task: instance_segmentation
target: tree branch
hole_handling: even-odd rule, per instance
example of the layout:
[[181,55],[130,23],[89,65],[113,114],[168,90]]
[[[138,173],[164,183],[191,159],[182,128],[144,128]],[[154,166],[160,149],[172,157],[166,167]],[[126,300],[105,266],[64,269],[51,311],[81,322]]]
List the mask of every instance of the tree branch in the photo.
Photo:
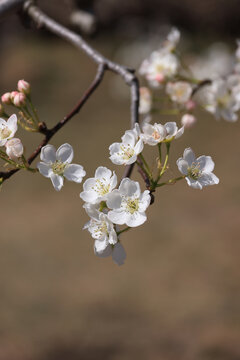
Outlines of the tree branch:
[[[76,114],[77,114],[88,99],[102,81],[105,70],[111,71],[121,76],[125,82],[131,89],[131,127],[133,128],[135,124],[139,121],[138,113],[139,99],[139,83],[137,78],[134,74],[134,70],[122,66],[106,58],[101,54],[90,46],[82,37],[58,23],[42,12],[33,2],[28,0],[24,2],[23,6],[24,11],[34,22],[38,28],[45,28],[51,32],[68,41],[88,55],[98,66],[97,74],[93,82],[73,110],[67,115],[51,129],[48,129],[45,123],[41,123],[38,130],[46,136],[28,159],[29,166],[35,158],[39,155],[43,146],[45,146],[54,135],[58,131]],[[3,181],[9,178],[20,169],[13,169],[5,172],[0,172],[0,177]],[[126,168],[123,177],[130,177],[134,166],[134,163]],[[21,0],[11,0],[16,9],[19,2],[23,3]],[[0,1],[0,3],[0,16],[5,12]]]

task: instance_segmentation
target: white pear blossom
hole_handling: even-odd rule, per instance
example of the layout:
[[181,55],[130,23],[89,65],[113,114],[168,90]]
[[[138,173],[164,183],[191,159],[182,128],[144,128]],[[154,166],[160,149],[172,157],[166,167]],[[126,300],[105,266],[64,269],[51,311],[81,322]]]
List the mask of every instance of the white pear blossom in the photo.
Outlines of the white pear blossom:
[[167,132],[164,126],[156,123],[153,125],[150,124],[145,122],[142,126],[143,133],[140,135],[144,143],[152,146],[156,145],[164,140],[167,135]]
[[130,178],[124,178],[121,182],[119,188],[115,190],[108,196],[107,203],[108,208],[113,209],[108,212],[108,217],[113,223],[121,225],[125,224],[130,227],[135,227],[140,225],[144,223],[147,218],[145,212],[150,203],[151,198],[147,189],[142,194],[140,188],[139,183],[129,179]]
[[83,206],[88,214],[91,218],[89,222],[86,223],[83,229],[87,229],[95,240],[94,245],[94,250],[95,254],[99,257],[107,257],[111,255],[114,262],[119,265],[123,264],[126,258],[126,254],[124,248],[120,243],[117,236],[113,223],[110,221],[105,213],[98,211],[96,204],[95,205],[87,203]]
[[112,245],[116,244],[118,240],[117,237],[116,231],[115,231],[113,223],[109,220],[106,214],[95,209],[97,208],[92,205],[93,204],[86,204],[82,207],[84,207],[87,213],[91,218],[89,222],[86,223],[83,229],[87,229],[90,233],[92,237],[96,240],[95,247],[99,253],[104,250],[107,246],[108,244],[112,244]]
[[149,124],[148,122],[144,122],[142,126],[143,133],[140,136],[145,144],[152,145],[152,146],[156,145],[161,142],[169,142],[180,137],[184,132],[184,126],[182,126],[179,130],[176,122],[167,122],[167,123],[163,125],[155,123],[154,125]]
[[10,159],[15,160],[22,156],[24,151],[24,148],[22,143],[20,139],[16,138],[11,138],[13,139],[8,140],[6,144],[5,145],[7,154]]
[[80,196],[84,201],[89,203],[94,204],[98,203],[102,201],[106,201],[107,199],[108,194],[116,187],[117,183],[117,176],[110,170],[105,167],[100,166],[96,169],[94,178],[90,178],[85,181],[83,185],[83,192],[81,192]]
[[203,101],[205,102],[204,106],[206,110],[213,114],[218,119],[222,118],[227,121],[234,122],[239,118],[236,113],[239,109],[239,104],[235,96],[229,88],[228,82],[222,79],[215,79],[212,83],[205,91],[205,98]]
[[36,165],[42,175],[47,178],[50,178],[55,189],[55,190],[59,191],[63,186],[64,176],[68,181],[73,181],[77,183],[81,183],[83,178],[86,174],[86,173],[82,166],[77,164],[71,164],[74,154],[72,146],[66,143],[59,147],[57,151],[53,145],[48,145],[44,146],[41,150],[40,159],[43,160]]
[[122,143],[114,143],[109,147],[110,153],[110,159],[114,164],[119,165],[128,165],[134,163],[137,159],[137,155],[142,152],[143,148],[143,143],[142,139],[139,138],[140,134],[139,124],[136,124],[134,129],[130,130],[127,130],[121,139],[122,139]]
[[170,79],[176,74],[178,70],[179,64],[177,57],[164,48],[158,51],[154,51],[150,56],[149,59],[145,59],[140,67],[139,72],[142,75],[148,80],[150,86],[155,87],[155,88],[160,87],[162,83],[168,79]]
[[17,118],[16,114],[12,114],[6,122],[4,119],[0,118],[0,146],[4,146],[9,139],[13,138],[17,130]]
[[166,135],[164,139],[164,142],[169,142],[175,139],[177,139],[183,135],[184,131],[184,126],[183,126],[180,128],[179,129],[176,123],[177,122],[167,122],[167,123],[163,125],[165,129],[166,133]]
[[183,158],[179,158],[177,161],[177,165],[179,170],[185,176],[188,185],[196,189],[201,189],[205,186],[219,184],[219,178],[211,172],[214,170],[214,162],[210,156],[201,156],[196,158],[194,153],[191,148],[184,149]]
[[187,82],[183,81],[179,81],[174,83],[173,82],[169,82],[166,87],[166,91],[167,93],[170,97],[172,101],[177,103],[180,104],[185,104],[190,99],[192,92],[192,86]]
[[152,95],[150,90],[146,87],[141,87],[140,90],[140,95],[139,112],[141,114],[146,114],[150,112],[152,105]]

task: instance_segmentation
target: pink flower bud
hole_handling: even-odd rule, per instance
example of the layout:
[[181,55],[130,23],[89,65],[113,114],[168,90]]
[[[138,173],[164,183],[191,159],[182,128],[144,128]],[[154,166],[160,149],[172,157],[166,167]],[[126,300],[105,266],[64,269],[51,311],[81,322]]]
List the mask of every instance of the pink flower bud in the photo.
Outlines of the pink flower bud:
[[25,105],[26,103],[26,98],[25,94],[20,92],[15,92],[17,93],[13,96],[12,100],[13,104],[17,107],[21,107]]
[[12,91],[10,94],[10,98],[12,103],[13,103],[14,97],[20,92],[16,91]]
[[185,128],[189,128],[193,126],[196,122],[197,121],[196,117],[190,114],[184,114],[181,120],[182,127],[183,125]]
[[164,75],[161,73],[160,73],[156,75],[155,80],[160,83],[162,83],[165,79]]
[[30,93],[31,90],[30,85],[28,82],[22,79],[23,80],[19,80],[18,83],[18,88],[19,92],[26,94],[26,95]]
[[196,107],[196,103],[192,100],[191,99],[187,101],[185,105],[186,109],[190,111],[194,109]]
[[23,151],[24,151],[23,145],[20,139],[18,138],[13,138],[9,140],[8,140],[6,144],[5,143],[6,148],[6,152],[9,158],[13,160],[15,160],[23,155]]
[[5,104],[10,105],[11,103],[11,94],[12,93],[8,92],[4,94],[3,94],[1,98],[2,102]]

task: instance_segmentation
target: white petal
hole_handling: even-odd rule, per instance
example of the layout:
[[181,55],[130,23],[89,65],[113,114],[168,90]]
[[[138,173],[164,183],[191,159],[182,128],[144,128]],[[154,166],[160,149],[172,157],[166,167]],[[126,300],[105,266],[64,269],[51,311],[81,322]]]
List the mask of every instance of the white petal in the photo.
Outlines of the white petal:
[[177,122],[167,122],[164,126],[167,132],[167,135],[170,137],[175,136],[175,133],[176,135],[178,129],[176,123]]
[[[122,159],[119,155],[115,154],[112,155],[108,158],[114,163],[112,164],[119,165],[124,165],[126,164],[125,160]],[[135,161],[134,159],[133,163]]]
[[200,168],[201,171],[209,173],[213,171],[214,169],[214,165],[215,165],[211,157],[209,156],[204,156],[204,155],[197,158],[197,163],[199,164]]
[[0,140],[0,146],[3,146],[7,143],[8,139],[7,138],[5,139]]
[[84,191],[80,193],[80,198],[84,201],[91,204],[96,204],[98,200],[98,194],[97,196],[96,192],[92,191]]
[[115,190],[108,194],[107,201],[107,206],[111,209],[119,209],[121,205],[122,199],[121,195],[119,191],[120,190]]
[[141,192],[140,189],[139,183],[132,180],[128,178],[124,178],[121,182],[119,187],[119,191],[122,195],[127,196],[132,196],[136,194],[139,198]]
[[96,179],[94,178],[89,178],[84,182],[83,186],[83,190],[85,191],[94,190],[92,189],[96,184]]
[[109,243],[113,245],[117,243],[118,240],[117,235],[114,229],[112,229],[109,233],[109,240],[108,238]]
[[202,186],[215,185],[219,183],[219,179],[215,174],[211,173],[204,173],[198,180],[201,184]]
[[139,139],[134,148],[135,154],[137,155],[142,152],[144,146],[143,141],[142,139]]
[[77,183],[81,183],[83,178],[86,174],[86,173],[82,166],[77,164],[70,164],[66,166],[64,170],[64,177],[68,179],[69,181],[73,181]]
[[129,165],[135,162],[136,162],[137,158],[137,156],[135,153],[128,161],[124,162],[124,165]]
[[177,132],[175,136],[175,139],[177,139],[181,136],[183,135],[184,131],[184,126],[180,128]]
[[188,173],[188,169],[189,165],[188,165],[187,161],[182,158],[179,158],[177,161],[177,165],[179,170],[182,174],[187,175]]
[[188,163],[188,166],[191,166],[192,164],[196,159],[195,155],[191,148],[186,148],[184,151],[183,156],[184,160]]
[[128,218],[128,216],[126,212],[119,210],[110,210],[108,213],[108,218],[115,224],[121,225],[125,224]]
[[126,222],[126,226],[127,225],[130,227],[136,227],[142,225],[147,219],[147,217],[145,213],[144,212],[140,213],[141,212],[136,212],[130,216],[129,217]]
[[115,188],[117,184],[117,177],[115,173],[113,173],[113,175],[110,180],[110,186],[111,190]]
[[83,205],[83,207],[90,218],[94,219],[95,220],[99,221],[100,212],[98,210],[95,204],[91,204],[87,203]]
[[56,191],[60,191],[63,185],[63,177],[56,174],[52,173],[50,177],[51,180],[54,187]]
[[112,171],[105,167],[100,166],[100,167],[97,168],[95,172],[95,178],[101,179],[104,178],[107,180],[109,180],[112,174]]
[[54,146],[52,145],[45,145],[41,150],[40,159],[44,162],[50,164],[54,163],[56,160],[56,151]]
[[115,263],[120,266],[124,264],[126,257],[126,253],[123,247],[119,241],[114,247],[112,253],[112,258]]
[[117,152],[119,152],[121,144],[122,143],[114,143],[109,146],[110,155],[112,155],[116,153]]
[[12,114],[9,118],[7,122],[7,125],[9,129],[10,129],[12,133],[11,136],[15,136],[14,135],[16,132],[18,127],[17,126],[17,118],[16,114]]
[[104,252],[108,246],[109,245],[107,240],[105,239],[103,240],[95,240],[94,245],[95,250],[97,254],[100,254]]
[[110,256],[112,253],[112,247],[109,243],[107,246],[103,251],[99,252],[97,251],[96,246],[98,246],[98,243],[95,243],[99,240],[95,240],[94,247],[94,251],[97,256],[100,257],[104,258]]
[[64,163],[71,163],[74,155],[73,149],[71,145],[67,143],[64,143],[66,144],[61,145],[58,149],[56,153],[56,157],[58,161],[59,160]]
[[122,137],[122,141],[124,144],[128,144],[129,145],[132,147],[134,147],[136,141],[136,137],[134,131],[132,130],[127,130],[123,136]]
[[192,179],[192,178],[187,177],[185,178],[189,186],[196,189],[200,189],[201,191],[202,187],[201,183],[197,180]]
[[53,172],[50,164],[42,163],[44,162],[39,162],[37,165],[37,167],[40,173],[45,177],[49,178]]
[[143,212],[147,209],[150,204],[151,200],[151,196],[148,194],[150,194],[149,190],[145,190],[140,197],[139,206],[139,212]]

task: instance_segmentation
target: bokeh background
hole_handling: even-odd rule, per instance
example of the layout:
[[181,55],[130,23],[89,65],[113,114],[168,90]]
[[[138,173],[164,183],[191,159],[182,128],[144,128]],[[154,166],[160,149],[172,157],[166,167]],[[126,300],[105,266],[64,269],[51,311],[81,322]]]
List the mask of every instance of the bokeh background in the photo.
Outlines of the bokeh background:
[[[211,155],[216,163],[215,173],[220,179],[220,185],[199,191],[189,188],[185,182],[159,189],[155,204],[148,209],[148,221],[142,226],[122,235],[122,242],[128,254],[125,266],[119,267],[110,259],[98,259],[93,253],[93,241],[88,232],[81,230],[87,219],[79,195],[83,185],[67,182],[61,192],[55,192],[49,180],[37,174],[19,173],[4,183],[1,190],[0,273],[0,360],[128,360],[132,359],[171,360],[240,360],[240,299],[239,282],[240,226],[239,222],[240,206],[240,156],[239,139],[240,121],[234,124],[216,120],[206,113],[200,112],[196,126],[184,134],[172,147],[170,174],[178,176],[175,162],[186,147],[191,146],[198,155]],[[97,24],[88,41],[105,55],[115,60],[137,68],[145,56],[156,47],[171,25],[179,26],[184,34],[179,48],[194,57],[206,54],[212,44],[223,42],[221,56],[215,56],[214,62],[224,57],[223,66],[224,70],[235,47],[235,38],[240,35],[238,14],[240,9],[238,1],[204,1],[196,3],[189,1],[102,1],[38,1],[48,13],[70,26],[70,13],[78,6],[95,13]],[[1,51],[0,62],[0,93],[15,89],[17,81],[22,78],[31,82],[34,102],[41,117],[50,127],[70,111],[93,79],[96,68],[90,59],[68,44],[46,33],[25,27],[16,15],[11,15],[2,21],[0,28]],[[129,124],[129,90],[115,74],[107,73],[104,81],[78,115],[50,141],[57,147],[68,141],[75,149],[75,162],[83,165],[89,177],[93,175],[97,166],[102,165],[116,170],[120,177],[121,171],[108,160],[108,146],[119,139]],[[19,130],[29,155],[41,139],[39,134],[27,134]],[[159,116],[159,122],[165,122],[176,118]],[[139,174],[135,172],[134,179],[141,181]]]

